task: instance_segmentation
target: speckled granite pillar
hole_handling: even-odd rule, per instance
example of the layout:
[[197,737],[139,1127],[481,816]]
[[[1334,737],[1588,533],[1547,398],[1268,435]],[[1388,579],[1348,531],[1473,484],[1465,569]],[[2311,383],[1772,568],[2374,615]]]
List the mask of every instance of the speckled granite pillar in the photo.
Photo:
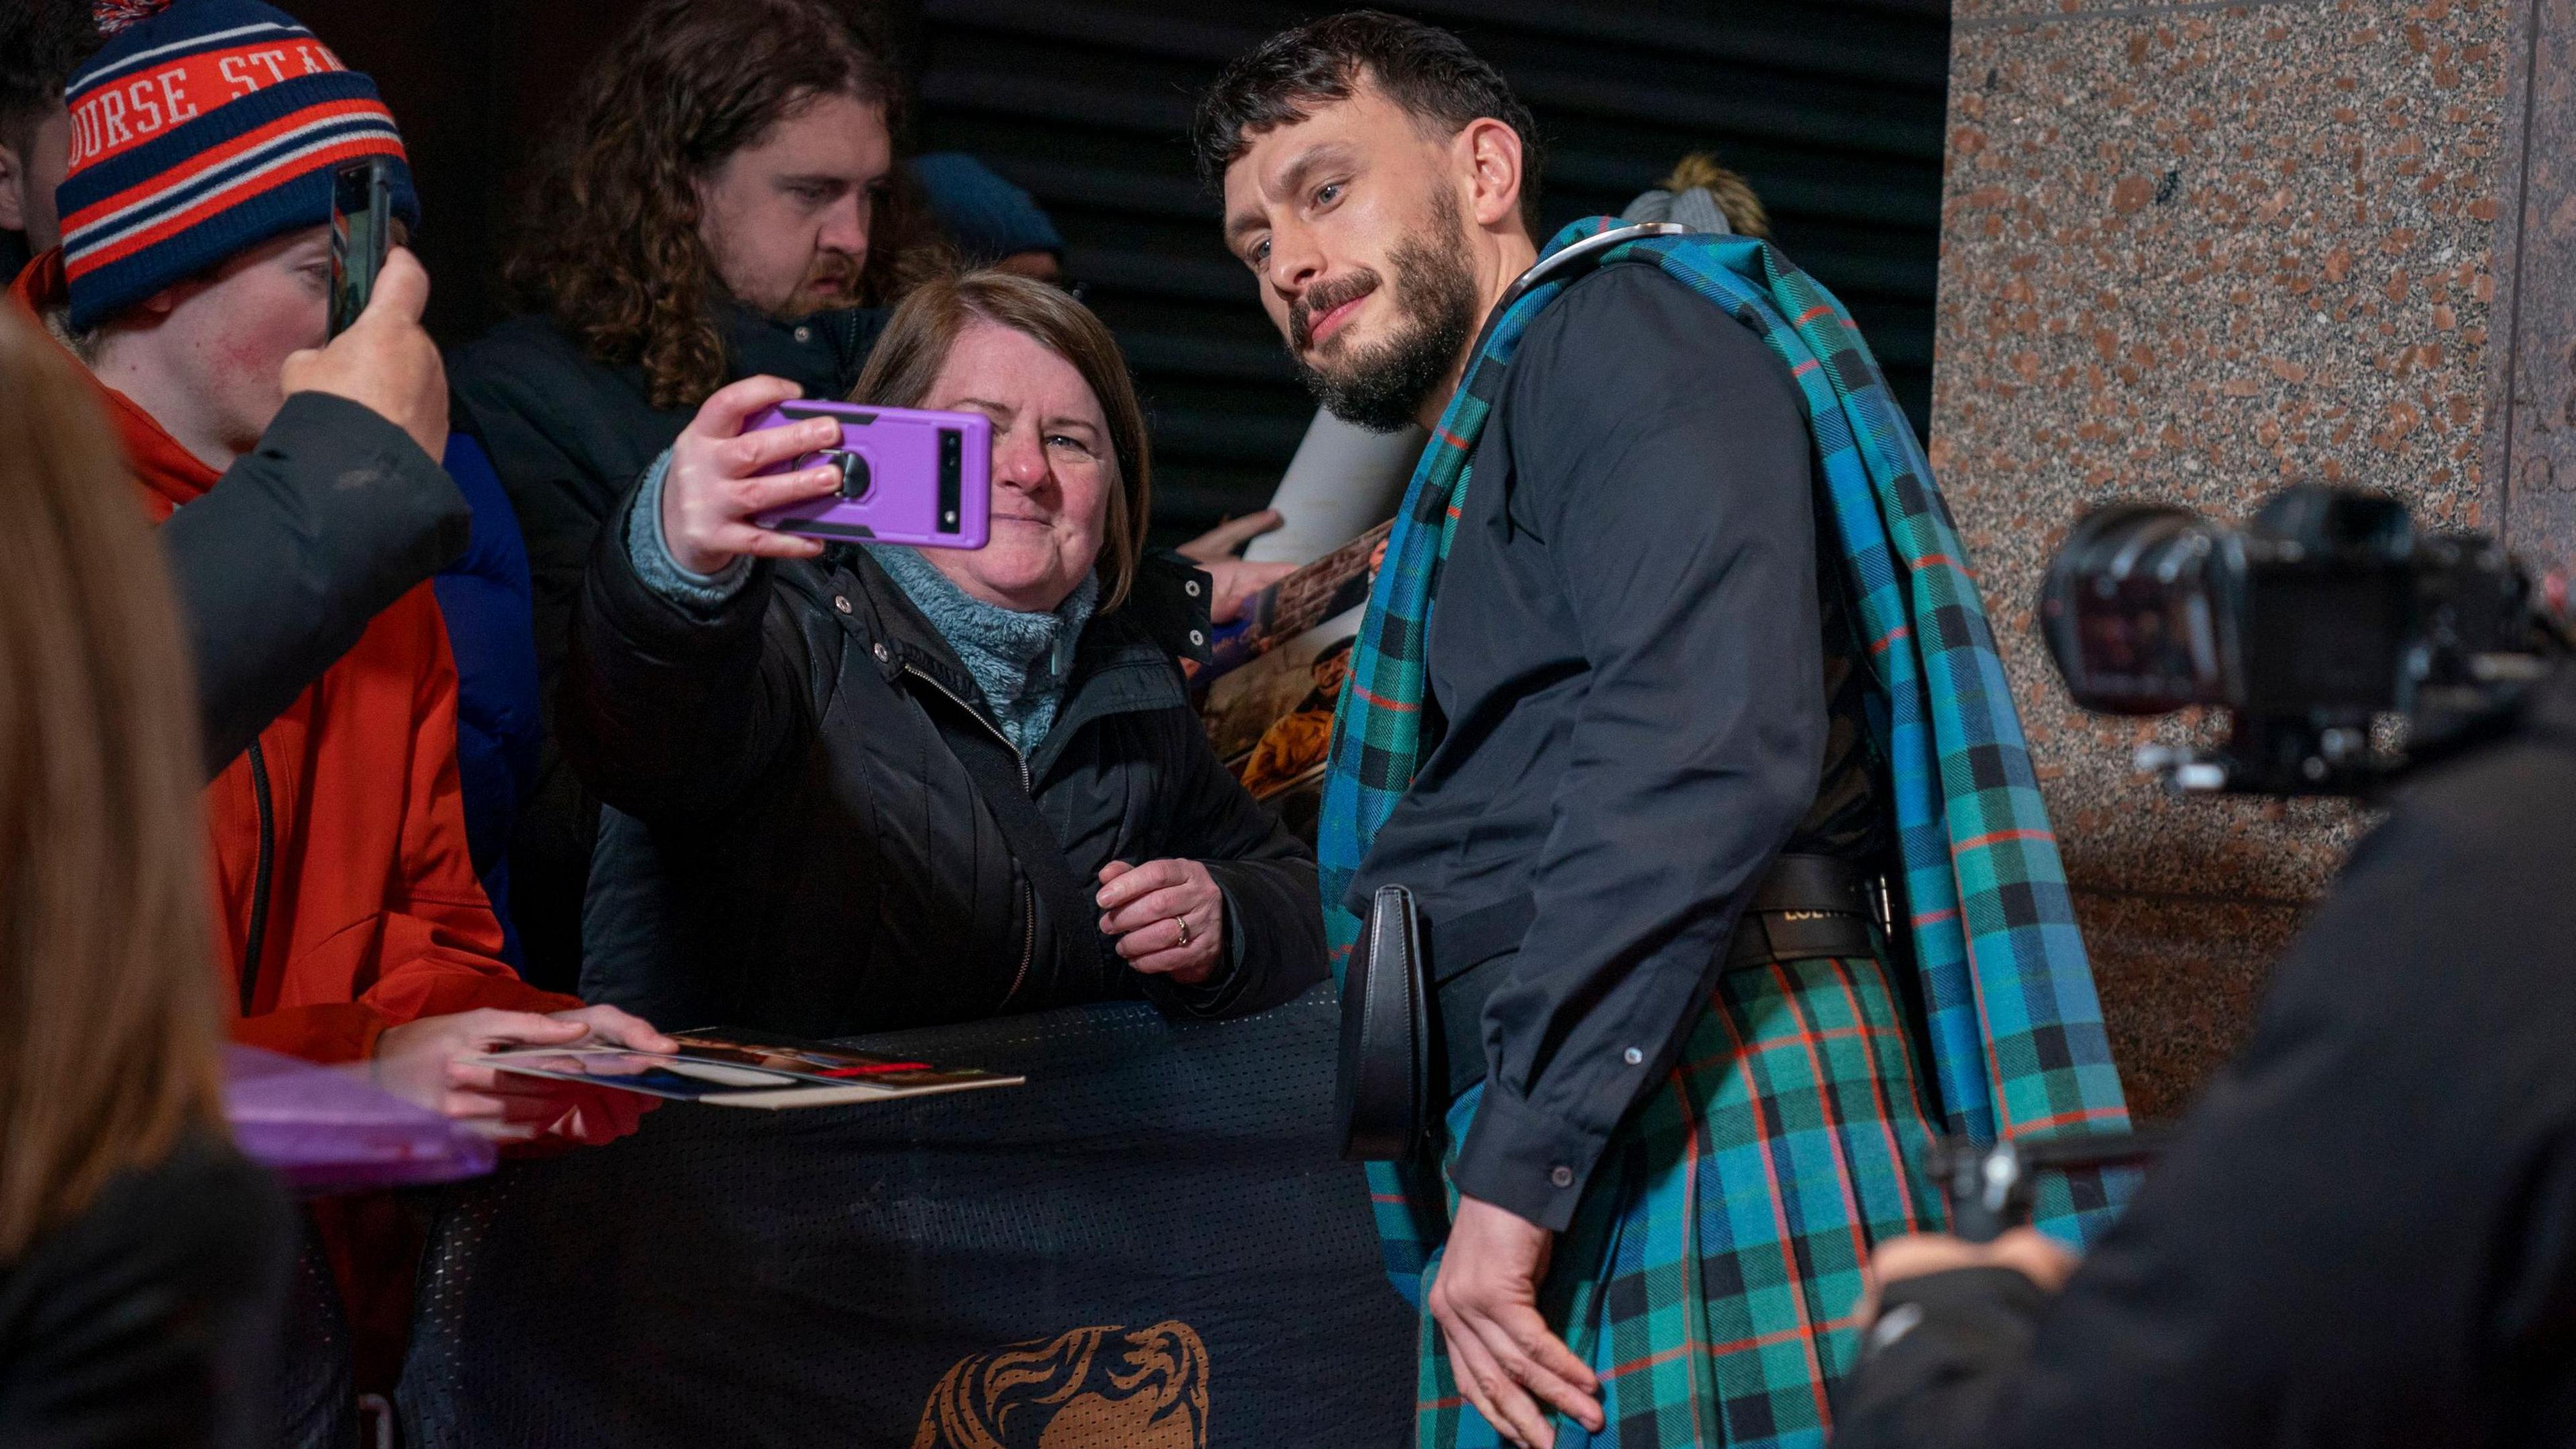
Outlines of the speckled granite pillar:
[[2517,34],[2506,54],[2508,72],[2503,145],[2498,172],[2496,347],[2489,348],[2490,405],[2486,444],[2487,476],[2495,482],[2504,535],[2518,554],[2564,571],[2576,558],[2576,0],[2514,0]]
[[1931,453],[1980,570],[2062,840],[2125,1080],[2142,1114],[2171,1115],[2242,1036],[2263,975],[2361,824],[2341,805],[2168,800],[2131,768],[2138,742],[2190,737],[2194,723],[2088,719],[2068,704],[2029,622],[2039,571],[2073,519],[2091,504],[2133,495],[2171,500],[2235,518],[2287,481],[2339,479],[2393,490],[2430,521],[2492,526],[2484,450],[2499,169],[2513,8],[2499,0],[2324,0],[2258,5],[2104,5],[2082,0],[1960,0],[1955,15]]

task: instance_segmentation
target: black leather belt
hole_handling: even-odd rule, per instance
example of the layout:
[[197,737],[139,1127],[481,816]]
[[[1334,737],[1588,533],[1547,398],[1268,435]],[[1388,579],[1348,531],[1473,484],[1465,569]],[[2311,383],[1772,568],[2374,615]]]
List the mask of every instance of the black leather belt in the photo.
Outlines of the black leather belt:
[[1728,969],[1779,961],[1871,954],[1877,949],[1870,927],[1878,914],[1872,899],[1877,882],[1849,861],[1827,856],[1783,854],[1750,902],[1730,944]]
[[[1416,916],[1410,893],[1382,887],[1344,982],[1344,1033],[1339,1086],[1347,1156],[1366,1159],[1407,1158],[1430,1144],[1445,1106],[1485,1076],[1482,1022],[1485,1000],[1503,977],[1534,917],[1534,903],[1525,895],[1437,920]],[[1726,970],[1825,956],[1869,956],[1876,952],[1869,878],[1850,862],[1820,855],[1782,855],[1749,902],[1727,950]],[[1438,1103],[1419,1099],[1436,1085],[1446,1090]],[[1381,959],[1395,971],[1379,973]],[[1438,1062],[1427,1059],[1436,1042]]]

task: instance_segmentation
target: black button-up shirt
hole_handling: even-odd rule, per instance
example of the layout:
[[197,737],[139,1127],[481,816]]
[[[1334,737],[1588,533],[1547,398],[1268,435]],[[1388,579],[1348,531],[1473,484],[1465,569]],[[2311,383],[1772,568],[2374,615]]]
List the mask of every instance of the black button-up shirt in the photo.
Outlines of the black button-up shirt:
[[1438,742],[1374,844],[1348,899],[1360,910],[1380,883],[1407,884],[1435,924],[1526,893],[1536,915],[1485,1010],[1486,1092],[1454,1167],[1460,1190],[1561,1230],[1618,1121],[1669,1066],[1710,987],[1741,908],[1784,845],[1858,854],[1879,839],[1865,732],[1840,697],[1859,682],[1840,607],[1821,602],[1810,434],[1787,366],[1748,330],[1651,267],[1616,265],[1575,284],[1532,323],[1483,439],[1429,627],[1426,726]]

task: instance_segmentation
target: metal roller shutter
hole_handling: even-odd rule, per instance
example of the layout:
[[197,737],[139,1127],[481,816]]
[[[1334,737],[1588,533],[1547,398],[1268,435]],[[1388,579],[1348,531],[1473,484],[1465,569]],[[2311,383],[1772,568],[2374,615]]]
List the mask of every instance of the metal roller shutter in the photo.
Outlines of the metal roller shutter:
[[[1693,5],[1671,0],[1430,0],[1389,7],[1454,29],[1502,70],[1535,111],[1551,153],[1542,198],[1549,228],[1581,214],[1617,211],[1688,151],[1711,150],[1749,178],[1774,216],[1776,241],[1855,311],[1919,430],[1928,407],[1948,46],[1948,7],[1940,0],[1817,0]],[[1122,341],[1154,415],[1159,537],[1180,538],[1265,501],[1312,412],[1239,264],[1218,244],[1215,201],[1195,181],[1184,139],[1193,98],[1226,60],[1322,7],[1256,1],[1216,7],[1184,0],[922,0],[921,149],[970,151],[1041,199],[1068,240],[1067,269]]]

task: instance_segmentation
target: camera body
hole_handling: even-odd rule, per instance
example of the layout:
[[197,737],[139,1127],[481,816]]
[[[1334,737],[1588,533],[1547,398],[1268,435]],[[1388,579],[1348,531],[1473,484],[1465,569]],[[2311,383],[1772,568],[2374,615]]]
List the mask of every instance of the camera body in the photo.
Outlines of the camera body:
[[[2106,714],[2157,715],[2197,705],[2230,709],[2235,727],[2225,750],[2209,755],[2149,748],[2139,762],[2179,788],[2287,795],[2365,793],[2429,751],[2508,707],[2558,652],[2556,634],[2535,609],[2529,580],[2499,544],[2484,535],[2419,532],[2403,504],[2382,494],[2302,484],[2275,495],[2239,530],[2171,506],[2119,503],[2086,515],[2051,562],[2042,591],[2040,621],[2052,654],[2076,702]],[[2404,719],[2404,747],[2376,743],[2373,732],[2391,715]]]

